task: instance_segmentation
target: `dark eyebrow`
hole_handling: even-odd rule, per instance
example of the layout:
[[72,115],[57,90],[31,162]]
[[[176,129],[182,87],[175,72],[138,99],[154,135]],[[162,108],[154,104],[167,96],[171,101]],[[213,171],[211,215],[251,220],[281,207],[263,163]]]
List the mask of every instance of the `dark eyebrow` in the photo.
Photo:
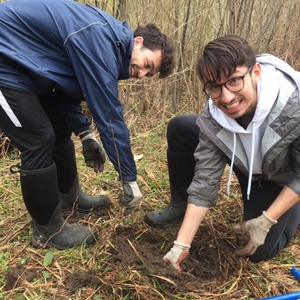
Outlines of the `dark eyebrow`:
[[[241,75],[235,74],[238,72],[240,72],[236,70],[226,79],[225,83],[226,82],[232,79],[243,77],[243,75]],[[204,86],[208,86],[206,87],[211,86],[218,85],[222,85],[222,83],[218,83],[211,81],[207,81]]]

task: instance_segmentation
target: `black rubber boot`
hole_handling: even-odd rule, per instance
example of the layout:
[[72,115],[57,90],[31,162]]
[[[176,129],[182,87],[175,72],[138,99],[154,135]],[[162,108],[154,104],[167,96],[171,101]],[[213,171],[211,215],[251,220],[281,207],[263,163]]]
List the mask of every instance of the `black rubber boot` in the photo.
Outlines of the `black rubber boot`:
[[170,184],[171,200],[167,207],[161,210],[149,212],[148,211],[144,217],[144,221],[150,226],[156,228],[166,228],[173,227],[179,225],[182,221],[186,210],[188,194],[187,195],[187,190],[192,180],[194,173],[195,161],[193,155],[178,155],[175,153],[171,153],[169,150],[167,153],[169,174]]
[[57,167],[57,171],[59,194],[61,202],[61,206],[62,210],[76,210],[80,212],[87,213],[91,211],[91,210],[98,211],[107,207],[111,204],[109,197],[105,195],[96,196],[92,196],[88,195],[82,191],[79,184],[79,180],[77,172],[75,152],[73,141],[70,139],[68,142],[60,145],[56,145],[54,150],[53,157]]
[[60,250],[70,248],[84,244],[89,245],[94,244],[97,233],[95,229],[83,226],[70,225],[62,218],[58,192],[56,167],[54,163],[51,166],[43,169],[35,170],[20,170],[20,179],[22,192],[24,201],[29,213],[33,220],[33,233],[32,242],[34,247],[39,247],[52,246]]
[[97,232],[95,228],[82,226],[71,225],[65,221],[61,215],[61,208],[58,204],[49,221],[46,225],[41,225],[34,221],[33,224],[33,232],[32,243],[34,247],[39,248],[47,246],[51,246],[61,250],[67,249],[82,245],[91,245],[95,243],[97,236]]
[[182,221],[186,210],[187,202],[181,199],[174,189],[171,186],[171,201],[168,206],[161,210],[149,212],[148,211],[144,217],[144,221],[150,226],[156,228],[168,228],[173,227],[179,225]]
[[76,210],[83,213],[87,213],[91,211],[91,210],[98,211],[107,207],[111,204],[109,197],[105,195],[95,196],[91,196],[84,193],[81,189],[79,185],[79,180],[77,174],[72,185],[68,192],[66,193],[59,192],[61,207],[63,211],[68,210]]

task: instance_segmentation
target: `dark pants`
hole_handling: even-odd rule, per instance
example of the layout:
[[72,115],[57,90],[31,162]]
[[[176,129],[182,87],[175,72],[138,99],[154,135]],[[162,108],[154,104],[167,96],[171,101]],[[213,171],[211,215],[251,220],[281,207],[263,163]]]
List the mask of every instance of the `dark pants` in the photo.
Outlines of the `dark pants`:
[[58,144],[62,144],[69,141],[72,133],[62,116],[58,107],[58,103],[55,98],[52,92],[40,97],[32,93],[8,88],[2,86],[0,89],[2,95],[0,95],[0,128],[17,148],[21,151],[21,160],[22,170],[33,170],[42,169],[48,167],[52,164],[54,147]]
[[[267,236],[264,245],[260,246],[254,254],[248,258],[252,261],[257,262],[267,260],[275,256],[295,235],[298,225],[300,222],[300,203],[298,203],[278,219],[278,223],[272,227]],[[245,175],[235,167],[234,171],[238,179],[241,188],[244,211],[244,220],[248,220],[260,216],[264,210],[267,210],[268,208],[276,198],[282,189],[283,188],[271,181],[259,180],[261,181],[253,181],[251,187],[250,199],[247,200],[246,194],[248,183],[248,177]],[[199,128],[195,123],[198,115],[194,114],[192,115],[181,115],[174,118],[169,123],[167,132],[168,150],[179,155],[183,153],[192,155],[198,144]],[[177,181],[181,181],[182,172],[181,174],[180,169],[177,173]]]

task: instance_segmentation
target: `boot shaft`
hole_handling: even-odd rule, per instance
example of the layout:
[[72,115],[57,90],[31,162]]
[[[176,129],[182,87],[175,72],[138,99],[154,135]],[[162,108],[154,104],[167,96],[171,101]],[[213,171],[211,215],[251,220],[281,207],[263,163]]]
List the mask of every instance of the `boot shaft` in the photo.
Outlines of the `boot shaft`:
[[23,199],[29,213],[34,220],[38,223],[43,225],[48,223],[55,209],[60,203],[59,198],[57,180],[56,167],[54,163],[51,166],[43,169],[33,170],[20,170],[20,180]]
[[60,145],[56,145],[54,149],[53,156],[53,160],[55,163],[57,168],[58,188],[61,193],[65,193],[69,192],[69,191],[72,186],[77,175],[77,171],[75,151],[74,144],[71,138],[68,142]]

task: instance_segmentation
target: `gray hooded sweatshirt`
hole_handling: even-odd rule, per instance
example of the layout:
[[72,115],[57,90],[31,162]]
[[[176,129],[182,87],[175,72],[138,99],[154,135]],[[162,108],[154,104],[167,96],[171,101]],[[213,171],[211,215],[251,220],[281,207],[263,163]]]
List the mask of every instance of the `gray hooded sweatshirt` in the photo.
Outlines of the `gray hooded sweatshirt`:
[[257,56],[257,61],[261,64],[262,74],[257,86],[258,103],[252,120],[246,129],[239,125],[234,119],[230,118],[214,105],[211,99],[208,100],[203,111],[197,121],[197,125],[200,127],[199,142],[194,154],[196,162],[195,173],[193,180],[188,189],[189,196],[188,202],[198,206],[209,207],[217,197],[220,186],[220,180],[227,162],[231,161],[230,170],[228,178],[227,190],[228,194],[234,165],[248,177],[247,197],[250,198],[252,179],[260,178],[272,181],[281,186],[289,186],[294,192],[300,196],[300,97],[299,93],[300,83],[300,73],[278,58],[268,54]]

